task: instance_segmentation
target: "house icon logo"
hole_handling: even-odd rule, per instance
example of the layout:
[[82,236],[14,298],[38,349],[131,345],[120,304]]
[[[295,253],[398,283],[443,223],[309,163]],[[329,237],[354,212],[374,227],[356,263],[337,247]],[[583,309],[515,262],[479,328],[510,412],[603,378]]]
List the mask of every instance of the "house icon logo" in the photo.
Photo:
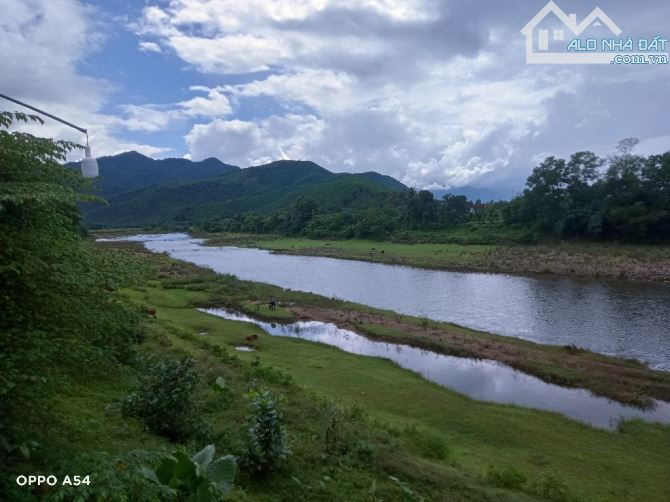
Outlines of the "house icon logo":
[[578,24],[576,14],[567,14],[553,1],[549,1],[524,27],[520,32],[526,36],[526,61],[530,64],[609,64],[612,60],[612,53],[602,52],[571,52],[567,50],[568,42],[584,35],[589,35],[591,31],[601,36],[619,36],[622,32],[618,25],[598,7]]

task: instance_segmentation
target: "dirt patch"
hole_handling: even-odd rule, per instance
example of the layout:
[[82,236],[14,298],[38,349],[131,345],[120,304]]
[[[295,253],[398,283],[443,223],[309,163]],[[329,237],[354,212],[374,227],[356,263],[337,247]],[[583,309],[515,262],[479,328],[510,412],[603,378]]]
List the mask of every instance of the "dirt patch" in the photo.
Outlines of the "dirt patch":
[[545,274],[578,277],[596,277],[622,280],[670,282],[670,259],[640,259],[619,255],[600,253],[578,253],[534,247],[501,247],[486,253],[465,253],[455,260],[448,256],[438,255],[418,258],[386,253],[359,252],[337,248],[312,247],[308,248],[273,250],[273,252],[283,254],[320,256],[401,265],[440,270],[488,272],[506,273],[520,275],[541,275]]

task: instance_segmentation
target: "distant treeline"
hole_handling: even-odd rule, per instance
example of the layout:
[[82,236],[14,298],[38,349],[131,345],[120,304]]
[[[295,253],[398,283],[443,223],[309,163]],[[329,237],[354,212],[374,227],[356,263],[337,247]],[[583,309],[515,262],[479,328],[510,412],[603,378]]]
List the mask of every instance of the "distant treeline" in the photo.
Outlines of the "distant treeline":
[[633,155],[632,150],[639,140],[629,138],[619,142],[616,155],[603,159],[589,151],[575,153],[567,160],[550,157],[536,167],[528,178],[524,192],[510,201],[487,202],[467,200],[465,196],[446,195],[437,201],[431,191],[412,191],[387,193],[378,205],[358,210],[333,211],[323,209],[316,198],[302,197],[291,207],[268,215],[249,211],[231,218],[206,220],[199,225],[205,231],[273,233],[314,238],[388,238],[403,232],[453,229],[468,225],[493,224],[526,229],[536,237],[548,236],[567,238],[660,241],[667,240],[670,235],[670,153],[648,156]]

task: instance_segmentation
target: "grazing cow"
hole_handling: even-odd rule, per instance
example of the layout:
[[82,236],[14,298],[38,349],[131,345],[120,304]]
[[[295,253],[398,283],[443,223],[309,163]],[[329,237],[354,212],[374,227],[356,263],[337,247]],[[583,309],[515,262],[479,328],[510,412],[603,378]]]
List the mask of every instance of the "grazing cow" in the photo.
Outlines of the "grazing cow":
[[156,309],[152,308],[147,308],[146,310],[147,314],[155,318],[157,317],[157,314]]
[[269,309],[272,310],[276,310],[276,301],[273,300],[269,302]]
[[253,335],[247,336],[245,337],[245,341],[249,343],[257,341],[258,337],[259,336],[255,334]]

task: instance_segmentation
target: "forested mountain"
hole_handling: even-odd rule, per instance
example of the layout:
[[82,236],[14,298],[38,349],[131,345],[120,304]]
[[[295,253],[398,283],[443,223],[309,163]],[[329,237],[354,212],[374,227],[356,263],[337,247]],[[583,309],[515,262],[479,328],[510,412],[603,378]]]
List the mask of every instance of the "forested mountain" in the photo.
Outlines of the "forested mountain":
[[[216,218],[224,218],[247,212],[268,214],[293,205],[302,197],[316,200],[323,210],[360,209],[368,207],[385,198],[388,193],[409,190],[404,185],[392,178],[375,173],[350,174],[342,173],[335,174],[310,161],[277,161],[266,165],[234,170],[223,175],[194,180],[160,184],[150,178],[147,182],[153,181],[152,185],[107,197],[109,205],[86,208],[86,221],[93,226],[125,226],[178,223],[184,224]],[[133,169],[132,164],[127,164],[125,169]]]
[[[239,170],[239,167],[226,164],[215,158],[210,158],[197,162],[182,158],[152,159],[134,151],[130,151],[113,156],[102,157],[98,159],[100,178],[96,181],[105,197],[143,188],[148,186],[180,181],[186,181],[211,177]],[[78,169],[78,165],[70,164]]]

